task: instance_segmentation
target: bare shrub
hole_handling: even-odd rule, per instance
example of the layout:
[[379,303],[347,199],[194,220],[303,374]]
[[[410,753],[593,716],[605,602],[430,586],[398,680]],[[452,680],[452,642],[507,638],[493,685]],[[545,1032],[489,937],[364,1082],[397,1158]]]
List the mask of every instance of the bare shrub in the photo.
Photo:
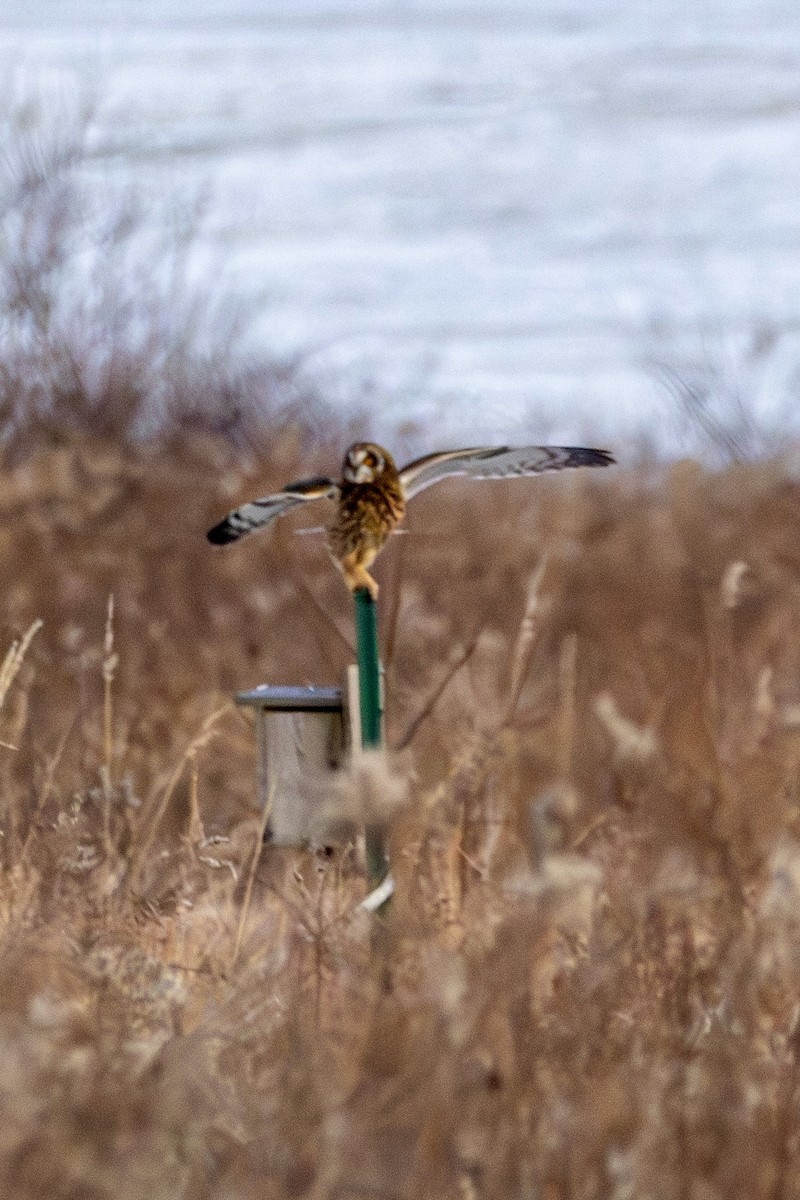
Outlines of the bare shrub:
[[308,436],[330,414],[318,393],[291,365],[247,350],[247,336],[254,313],[234,297],[212,264],[196,269],[206,202],[204,195],[146,194],[97,169],[98,136],[91,103],[60,98],[57,108],[29,100],[10,105],[0,118],[4,152],[0,174],[0,445],[16,457],[41,444],[59,444],[83,435],[132,442],[170,432],[207,431],[251,452],[257,452],[267,431],[290,425]]
[[694,354],[685,349],[668,360],[661,356],[648,366],[666,403],[662,443],[668,444],[671,451],[695,456],[716,465],[754,461],[786,451],[787,439],[796,439],[800,433],[797,417],[798,372],[800,368],[794,336],[768,323],[757,325],[731,343],[721,343],[712,336]]
[[[350,601],[318,540],[285,530],[217,556],[204,546],[203,529],[234,497],[297,473],[300,445],[285,435],[257,473],[208,436],[136,448],[99,440],[42,449],[5,471],[0,496],[6,509],[0,555],[8,641],[43,620],[16,664],[0,714],[0,979],[0,1092],[6,1117],[0,1144],[0,1180],[6,1195],[322,1196],[571,1195],[793,1195],[797,1164],[797,868],[799,487],[781,461],[711,474],[685,462],[666,472],[448,488],[420,499],[381,560],[390,759],[360,765],[336,804],[345,821],[379,811],[388,828],[396,892],[382,924],[358,908],[368,885],[353,847],[328,855],[258,845],[264,817],[253,809],[251,729],[226,702],[231,690],[264,680],[338,682],[349,658]],[[313,463],[332,470],[340,451],[318,447]]]

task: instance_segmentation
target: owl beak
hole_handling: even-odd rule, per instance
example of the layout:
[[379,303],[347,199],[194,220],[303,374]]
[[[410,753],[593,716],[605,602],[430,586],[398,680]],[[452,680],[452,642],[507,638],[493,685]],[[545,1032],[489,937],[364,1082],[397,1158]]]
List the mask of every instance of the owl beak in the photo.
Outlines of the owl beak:
[[354,481],[359,484],[371,482],[374,476],[374,472],[372,468],[364,463],[362,463],[354,470],[353,475]]

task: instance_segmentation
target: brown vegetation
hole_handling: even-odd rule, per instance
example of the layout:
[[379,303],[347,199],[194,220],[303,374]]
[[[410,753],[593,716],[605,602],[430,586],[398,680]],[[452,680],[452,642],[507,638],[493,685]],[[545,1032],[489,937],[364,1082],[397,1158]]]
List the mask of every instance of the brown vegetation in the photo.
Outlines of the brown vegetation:
[[388,689],[389,762],[352,777],[345,806],[356,812],[406,791],[405,807],[388,815],[397,896],[382,925],[357,910],[366,885],[355,854],[264,849],[242,929],[242,905],[257,837],[249,724],[227,704],[231,691],[259,681],[336,682],[351,656],[349,599],[318,538],[283,529],[215,554],[202,533],[232,501],[308,470],[334,468],[340,451],[286,426],[251,461],[205,434],[133,448],[77,436],[23,457],[3,473],[0,566],[7,643],[42,619],[3,696],[0,912],[0,1192],[7,1197],[416,1197],[795,1196],[800,1190],[798,1076],[800,857],[797,798],[800,715],[800,486],[786,463],[706,473],[690,462],[665,471],[465,486],[457,480],[420,498],[378,565]]
[[[221,553],[206,545],[204,530],[236,501],[306,473],[335,470],[350,435],[291,369],[230,353],[238,328],[214,299],[189,289],[184,244],[132,271],[142,221],[125,205],[86,215],[81,179],[86,121],[54,143],[22,137],[35,117],[25,112],[3,129],[0,412],[0,636],[10,652],[0,670],[0,1196],[15,1200],[410,1200],[791,1198],[800,1195],[800,490],[796,460],[709,473],[694,464],[466,486],[455,480],[420,497],[378,564],[390,753],[355,770],[340,794],[341,814],[385,819],[398,891],[384,922],[358,910],[367,885],[354,848],[327,856],[261,846],[249,726],[230,694],[255,682],[337,682],[352,656],[350,600],[316,536],[295,536],[296,519]],[[707,413],[702,427],[723,454],[739,453],[747,428],[727,439]]]

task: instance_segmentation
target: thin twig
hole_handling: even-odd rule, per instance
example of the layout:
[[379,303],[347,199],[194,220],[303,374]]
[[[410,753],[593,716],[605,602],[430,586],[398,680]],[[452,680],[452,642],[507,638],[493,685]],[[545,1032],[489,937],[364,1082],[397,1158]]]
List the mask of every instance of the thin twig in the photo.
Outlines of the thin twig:
[[547,601],[543,600],[539,593],[549,557],[545,553],[529,580],[526,602],[512,658],[511,682],[508,701],[502,723],[507,725],[516,711],[533,654],[540,639],[543,628],[543,617],[548,611]]
[[[131,870],[131,883],[137,882],[158,828],[186,767],[198,750],[204,747],[214,734],[216,725],[223,715],[230,711],[232,705],[226,704],[211,714],[204,722],[199,733],[187,748],[173,771],[158,803],[138,852],[135,857]],[[150,815],[143,813],[140,818],[140,824]]]
[[102,674],[104,686],[103,731],[105,776],[104,783],[108,792],[113,785],[112,765],[113,749],[113,683],[119,659],[114,650],[114,596],[112,592],[108,599],[104,644],[104,657],[102,665]]
[[392,585],[390,591],[391,600],[388,620],[386,626],[388,633],[386,637],[384,653],[384,661],[387,668],[391,667],[394,658],[398,621],[401,608],[402,584],[404,561],[404,546],[407,539],[401,538],[394,554],[392,569]]
[[56,771],[60,762],[69,739],[77,723],[79,713],[75,712],[70,722],[66,728],[47,767],[36,807],[30,821],[25,839],[20,854],[20,862],[24,862],[27,857],[38,820],[51,794]]
[[191,754],[190,783],[190,809],[188,833],[188,841],[192,846],[203,841],[205,837],[205,832],[199,808],[199,771],[196,751]]
[[[349,658],[355,654],[355,648],[350,639],[346,637],[314,594],[303,575],[297,566],[291,554],[287,548],[284,565],[293,582],[297,588],[307,599],[313,612],[319,617],[325,630],[334,635],[344,648]],[[331,666],[338,670],[340,665],[331,654],[328,648],[330,640],[330,636],[322,636],[318,641]]]
[[577,652],[577,635],[573,633],[567,636],[562,645],[559,667],[559,685],[561,704],[559,727],[559,766],[562,779],[566,782],[571,781],[574,742],[576,666]]
[[394,748],[398,752],[406,749],[416,735],[422,723],[432,712],[449,683],[469,659],[474,652],[481,634],[476,633],[470,641],[457,656],[452,659],[442,678],[429,695],[427,699],[410,723]]
[[2,708],[11,685],[21,669],[22,664],[32,640],[36,633],[42,628],[43,622],[38,618],[29,627],[21,639],[15,640],[9,648],[0,668],[0,708]]
[[254,850],[246,885],[233,953],[230,965],[231,972],[235,969],[238,959],[243,939],[245,927],[249,912],[256,871],[263,847],[264,834],[273,808],[276,785],[274,779],[271,784],[269,792],[258,828]]

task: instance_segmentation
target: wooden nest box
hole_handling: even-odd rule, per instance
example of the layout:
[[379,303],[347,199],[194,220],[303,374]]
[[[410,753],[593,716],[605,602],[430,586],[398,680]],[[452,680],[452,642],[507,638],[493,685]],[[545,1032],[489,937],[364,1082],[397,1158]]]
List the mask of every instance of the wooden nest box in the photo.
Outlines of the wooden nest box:
[[261,809],[270,802],[271,808],[267,827],[271,842],[283,845],[329,844],[331,840],[320,822],[321,810],[334,796],[337,773],[344,765],[352,740],[343,688],[335,687],[262,685],[236,696],[236,704],[254,709],[257,748],[258,800]]

